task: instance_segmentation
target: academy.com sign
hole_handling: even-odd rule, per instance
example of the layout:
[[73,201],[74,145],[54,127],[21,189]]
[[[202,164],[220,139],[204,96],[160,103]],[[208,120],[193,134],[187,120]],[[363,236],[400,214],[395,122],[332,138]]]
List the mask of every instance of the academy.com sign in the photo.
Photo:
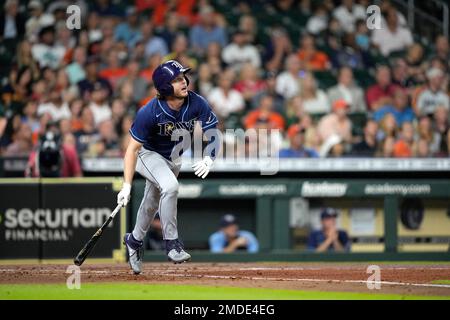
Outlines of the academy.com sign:
[[413,184],[409,185],[401,184],[395,184],[386,183],[382,184],[369,184],[365,186],[364,193],[368,195],[377,195],[394,194],[407,195],[430,194],[431,192],[431,185],[427,184]]
[[[22,208],[18,210],[13,208],[10,208],[5,211],[4,218],[4,240],[9,241],[22,241],[26,240],[31,241],[39,240],[44,241],[68,241],[73,235],[73,229],[82,228],[96,228],[100,227],[110,214],[110,208],[88,208],[76,209],[72,208],[56,209],[40,209],[32,210],[28,208]],[[108,227],[112,227],[113,223]]]

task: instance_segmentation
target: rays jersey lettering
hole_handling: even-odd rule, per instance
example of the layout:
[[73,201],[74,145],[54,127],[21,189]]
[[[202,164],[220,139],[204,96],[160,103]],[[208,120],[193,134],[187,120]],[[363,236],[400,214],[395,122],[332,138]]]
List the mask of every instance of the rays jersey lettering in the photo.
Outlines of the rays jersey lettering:
[[179,129],[184,129],[191,133],[193,133],[195,125],[197,119],[196,118],[186,122],[176,122],[170,121],[163,123],[158,123],[159,131],[159,135],[164,136],[171,136],[174,130]]
[[171,110],[165,101],[154,98],[139,110],[130,129],[131,136],[137,141],[143,144],[144,148],[158,153],[169,160],[172,151],[178,141],[171,141],[171,136],[176,129],[185,129],[192,134],[197,121],[200,122],[203,131],[216,127],[218,122],[217,118],[206,100],[190,90],[180,111]]

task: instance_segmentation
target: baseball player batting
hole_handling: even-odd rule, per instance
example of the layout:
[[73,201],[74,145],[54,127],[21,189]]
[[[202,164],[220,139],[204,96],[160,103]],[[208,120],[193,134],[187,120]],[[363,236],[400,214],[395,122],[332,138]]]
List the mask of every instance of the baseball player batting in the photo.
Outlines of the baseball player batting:
[[[185,251],[182,243],[179,239],[177,227],[177,207],[178,185],[177,177],[182,163],[172,156],[172,151],[179,142],[171,140],[171,136],[176,128],[186,129],[192,137],[195,122],[199,122],[203,131],[217,127],[217,118],[204,98],[188,89],[189,80],[185,75],[191,68],[185,68],[178,61],[170,60],[158,66],[152,76],[158,95],[139,110],[129,131],[131,138],[124,157],[124,180],[122,188],[117,197],[118,204],[127,205],[129,201],[133,176],[136,171],[146,179],[144,195],[138,210],[136,223],[133,232],[125,234],[124,239],[131,269],[136,274],[141,273],[143,250],[143,240],[156,213],[159,213],[168,259],[175,263],[180,263],[190,260],[191,255]],[[205,178],[208,174],[215,158],[214,148],[219,145],[212,138],[208,145],[214,143],[211,154],[207,155],[192,166],[197,176]]]

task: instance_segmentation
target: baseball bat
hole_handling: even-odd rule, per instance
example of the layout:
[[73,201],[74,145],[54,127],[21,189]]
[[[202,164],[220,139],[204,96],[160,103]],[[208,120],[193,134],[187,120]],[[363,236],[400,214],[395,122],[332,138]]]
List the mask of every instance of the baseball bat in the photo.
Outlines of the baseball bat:
[[100,238],[103,233],[104,229],[108,226],[122,206],[120,202],[116,207],[108,218],[103,224],[96,232],[88,241],[80,251],[74,260],[74,264],[78,266],[81,266]]

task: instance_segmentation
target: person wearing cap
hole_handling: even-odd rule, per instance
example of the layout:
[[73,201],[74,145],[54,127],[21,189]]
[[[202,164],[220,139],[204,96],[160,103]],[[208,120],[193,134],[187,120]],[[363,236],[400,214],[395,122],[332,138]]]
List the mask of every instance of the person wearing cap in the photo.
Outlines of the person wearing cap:
[[352,124],[350,120],[347,115],[348,110],[349,106],[347,102],[343,99],[339,99],[334,102],[332,108],[333,108],[333,112],[321,118],[318,124],[318,133],[323,142],[332,136],[335,135],[339,136],[344,142],[351,142],[352,138]]
[[317,158],[319,157],[316,151],[312,149],[306,148],[304,147],[305,137],[305,128],[302,128],[299,124],[295,124],[290,126],[287,132],[288,137],[290,142],[290,147],[280,150],[279,155],[280,158]]
[[449,110],[450,104],[449,95],[443,90],[442,85],[444,81],[445,77],[444,73],[441,69],[437,68],[432,68],[427,71],[426,76],[428,80],[427,88],[418,95],[416,105],[415,107],[417,115],[427,115],[432,116],[438,106],[442,106]]
[[212,253],[229,253],[241,250],[245,250],[250,253],[256,253],[259,249],[259,243],[255,236],[249,231],[240,230],[236,217],[232,214],[225,214],[220,221],[220,230],[212,234],[209,238],[209,245]]
[[78,87],[80,94],[80,96],[87,100],[89,100],[91,92],[94,90],[94,84],[100,82],[108,91],[108,96],[111,96],[113,92],[112,87],[108,80],[104,78],[99,76],[99,58],[95,56],[91,56],[87,58],[84,68],[86,72],[85,79],[78,82]]
[[320,217],[322,229],[318,230],[312,231],[309,236],[307,242],[307,250],[311,251],[320,252],[339,252],[350,251],[350,241],[347,232],[343,230],[339,230],[337,227],[337,222],[338,212],[333,208],[326,208],[322,210]]

